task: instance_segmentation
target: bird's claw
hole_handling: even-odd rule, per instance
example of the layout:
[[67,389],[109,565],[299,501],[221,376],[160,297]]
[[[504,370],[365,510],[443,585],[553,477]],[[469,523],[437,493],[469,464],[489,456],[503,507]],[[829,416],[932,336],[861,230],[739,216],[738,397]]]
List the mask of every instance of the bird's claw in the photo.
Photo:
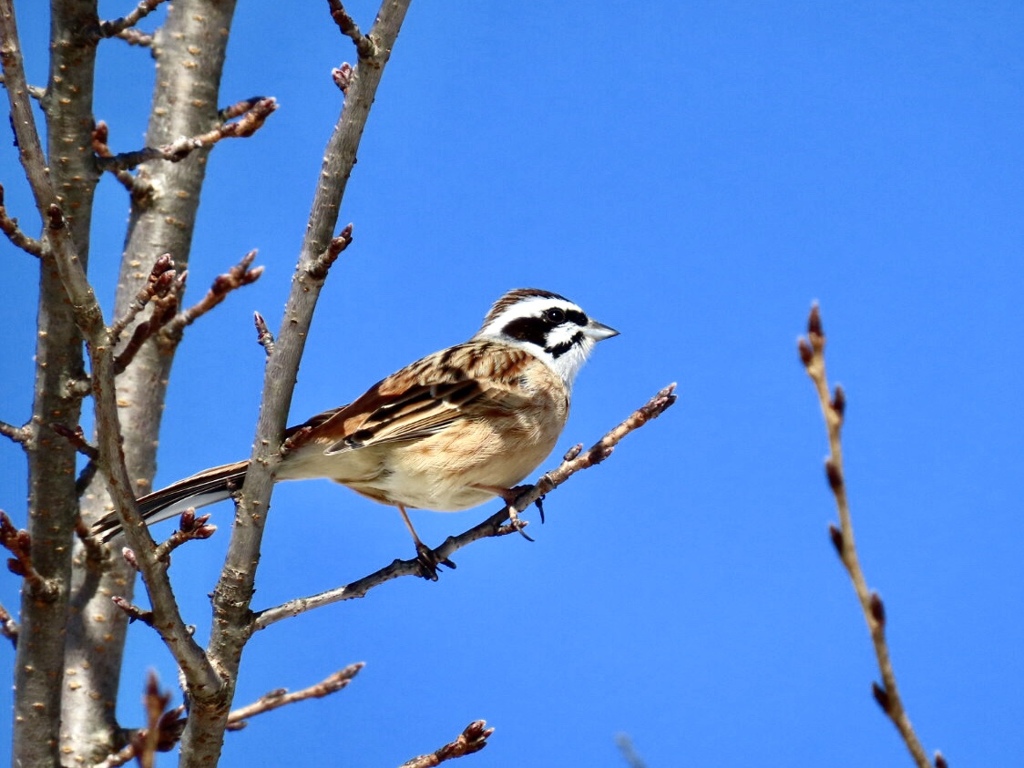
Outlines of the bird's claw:
[[443,565],[451,569],[455,569],[457,567],[455,563],[448,558],[440,559],[432,549],[421,542],[417,542],[416,546],[417,554],[417,560],[420,570],[420,575],[427,580],[438,581],[438,566]]

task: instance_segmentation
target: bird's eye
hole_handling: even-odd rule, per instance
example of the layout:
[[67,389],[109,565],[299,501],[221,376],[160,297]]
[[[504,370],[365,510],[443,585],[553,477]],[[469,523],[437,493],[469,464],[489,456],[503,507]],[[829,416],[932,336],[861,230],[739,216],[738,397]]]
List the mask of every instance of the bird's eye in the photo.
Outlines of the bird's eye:
[[563,310],[558,308],[552,308],[545,311],[544,315],[547,320],[553,324],[558,325],[565,321],[565,314]]

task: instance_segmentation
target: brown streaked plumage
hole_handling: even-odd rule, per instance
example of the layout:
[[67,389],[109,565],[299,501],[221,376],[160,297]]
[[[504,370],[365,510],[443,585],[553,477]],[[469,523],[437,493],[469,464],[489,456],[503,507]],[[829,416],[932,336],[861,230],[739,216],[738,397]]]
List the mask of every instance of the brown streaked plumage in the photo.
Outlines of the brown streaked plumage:
[[[506,496],[551,452],[566,422],[573,379],[595,343],[618,333],[588,318],[580,308],[562,296],[535,289],[519,289],[503,295],[489,311],[480,330],[471,340],[427,356],[383,379],[350,404],[324,412],[288,430],[289,450],[278,468],[277,481],[321,477],[332,479],[371,499],[400,509],[421,553],[430,552],[417,538],[404,509],[409,507],[451,512],[472,507],[497,496]],[[244,461],[203,471],[138,500],[143,519],[153,523],[229,497],[243,482],[248,463]],[[93,532],[108,541],[120,532],[118,519],[110,514],[96,525]]]

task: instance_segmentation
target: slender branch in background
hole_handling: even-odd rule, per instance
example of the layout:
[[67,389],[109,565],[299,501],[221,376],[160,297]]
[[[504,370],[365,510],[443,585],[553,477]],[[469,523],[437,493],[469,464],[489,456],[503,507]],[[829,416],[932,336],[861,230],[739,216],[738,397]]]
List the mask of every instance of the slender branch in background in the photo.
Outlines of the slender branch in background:
[[[819,308],[815,303],[810,312],[807,328],[807,338],[801,338],[798,343],[800,358],[814,385],[826,425],[830,454],[825,463],[826,476],[837,506],[840,526],[830,526],[830,536],[839,556],[851,579],[869,630],[883,684],[872,683],[874,697],[882,709],[894,724],[919,768],[930,768],[931,764],[911,724],[899,693],[886,638],[886,614],[883,602],[877,593],[869,590],[857,553],[844,473],[841,434],[845,415],[846,397],[841,385],[830,392],[825,363],[825,338]],[[946,762],[937,752],[934,765],[939,766]]]
[[129,14],[114,20],[100,22],[99,29],[100,35],[107,38],[117,36],[136,25],[139,21],[147,16],[166,0],[142,0]]
[[310,699],[321,698],[343,690],[365,666],[364,661],[349,665],[315,684],[294,692],[289,692],[285,689],[277,689],[266,694],[251,704],[236,709],[231,712],[228,719],[227,730],[240,730],[246,727],[248,718],[291,704]]
[[[675,383],[664,388],[585,452],[578,446],[572,450],[558,467],[544,474],[536,484],[520,495],[513,505],[507,506],[481,523],[457,536],[450,537],[439,547],[432,551],[440,563],[463,547],[480,539],[513,533],[523,525],[502,525],[508,520],[514,508],[525,509],[559,486],[576,473],[599,463],[611,455],[614,448],[626,435],[660,415],[676,401]],[[413,575],[423,576],[422,566],[419,560],[398,560],[372,574],[349,584],[308,597],[294,599],[280,605],[256,613],[253,622],[253,631],[264,629],[274,623],[326,605],[363,596],[371,589],[396,578]]]
[[[315,684],[294,692],[289,692],[285,689],[279,689],[269,692],[252,703],[231,711],[228,717],[227,731],[240,731],[248,725],[248,719],[284,706],[315,698],[322,698],[345,689],[365,665],[361,662],[350,665]],[[169,751],[180,739],[187,720],[186,708],[182,705],[162,712],[154,724],[151,717],[150,725],[137,731],[127,746],[93,768],[114,768],[129,762],[137,756],[137,744],[152,738],[156,751]]]
[[198,149],[211,146],[226,138],[244,138],[253,135],[277,108],[277,101],[272,98],[258,97],[242,102],[248,106],[241,114],[241,118],[233,122],[224,122],[213,129],[197,136],[180,138],[169,144],[158,147],[147,147],[140,150],[97,158],[98,165],[101,170],[114,172],[124,170],[130,170],[145,162],[160,159],[172,162],[179,162]]
[[622,756],[629,768],[646,768],[646,764],[635,750],[632,740],[628,734],[624,733],[620,733],[615,736],[616,744]]
[[4,606],[0,605],[0,635],[11,641],[12,645],[16,648],[17,646],[19,631],[19,627],[16,621],[9,613]]
[[[98,121],[92,132],[92,148],[97,157],[106,160],[110,160],[115,157],[108,144],[109,136],[109,129],[105,121]],[[117,180],[129,193],[134,195],[138,191],[137,184],[137,178],[128,170],[111,166],[106,170],[114,175]]]
[[237,265],[230,268],[228,272],[217,276],[205,296],[194,305],[172,317],[161,331],[162,336],[179,341],[185,328],[223,302],[230,292],[255,282],[264,272],[264,266],[249,269],[258,252],[254,250],[246,254]]
[[20,229],[17,219],[9,216],[5,206],[5,190],[0,184],[0,229],[14,246],[37,258],[42,255],[42,243],[28,236]]
[[401,768],[432,768],[448,760],[462,757],[482,750],[487,744],[487,739],[494,733],[494,728],[487,728],[484,720],[471,722],[456,739],[432,753],[414,758],[402,764]]

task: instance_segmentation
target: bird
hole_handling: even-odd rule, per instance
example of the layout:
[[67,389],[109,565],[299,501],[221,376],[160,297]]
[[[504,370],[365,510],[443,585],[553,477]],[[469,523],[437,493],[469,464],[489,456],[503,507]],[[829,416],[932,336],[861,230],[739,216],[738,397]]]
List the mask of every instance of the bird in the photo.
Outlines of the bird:
[[[479,329],[470,339],[417,360],[380,381],[350,403],[323,412],[284,432],[285,450],[274,481],[329,478],[374,501],[397,508],[409,530],[428,577],[436,564],[412,525],[406,510],[463,511],[499,496],[509,504],[518,496],[517,485],[551,453],[566,423],[574,380],[596,344],[620,332],[589,317],[579,305],[556,293],[529,287],[508,291],[492,305]],[[242,486],[249,463],[246,459],[205,470],[136,500],[145,524],[152,524],[227,499]],[[109,513],[90,532],[105,542],[122,533],[117,514]]]

